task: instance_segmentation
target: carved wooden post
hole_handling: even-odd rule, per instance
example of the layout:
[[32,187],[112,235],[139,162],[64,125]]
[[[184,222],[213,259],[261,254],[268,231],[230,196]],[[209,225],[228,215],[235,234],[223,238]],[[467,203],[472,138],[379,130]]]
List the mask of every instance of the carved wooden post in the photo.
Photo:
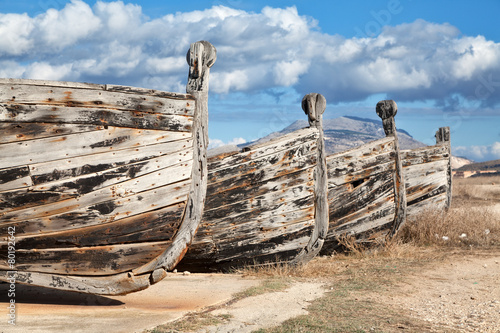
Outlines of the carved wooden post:
[[391,100],[384,100],[377,103],[376,108],[377,115],[382,119],[384,129],[386,136],[394,136],[395,164],[394,185],[395,215],[393,225],[391,230],[388,236],[393,236],[399,229],[406,219],[406,210],[407,206],[405,182],[404,180],[401,156],[394,117],[397,113],[397,105],[395,101]]
[[[196,101],[195,112],[193,123],[193,144],[194,150],[193,157],[192,182],[190,187],[188,199],[184,213],[183,222],[174,240],[170,246],[165,252],[149,264],[134,272],[136,275],[151,270],[172,270],[183,257],[189,245],[193,239],[202,217],[206,195],[207,179],[207,161],[206,154],[208,142],[208,92],[209,72],[216,59],[216,50],[214,46],[206,41],[200,41],[192,44],[187,54],[187,61],[190,67],[186,91],[194,97]],[[154,276],[159,272],[154,272],[151,277],[152,283],[156,282]]]
[[294,260],[293,263],[307,262],[316,256],[321,249],[327,234],[329,222],[328,189],[328,184],[326,158],[323,133],[322,116],[326,108],[326,99],[322,94],[312,93],[305,96],[302,101],[302,108],[307,115],[310,127],[316,127],[320,133],[317,142],[317,164],[314,173],[314,178],[315,182],[314,186],[315,222],[313,233],[308,244]]
[[445,208],[447,209],[451,206],[452,192],[452,178],[451,155],[451,150],[450,131],[450,127],[440,127],[435,136],[436,140],[436,144],[446,146],[448,153],[447,176],[447,195],[446,204]]

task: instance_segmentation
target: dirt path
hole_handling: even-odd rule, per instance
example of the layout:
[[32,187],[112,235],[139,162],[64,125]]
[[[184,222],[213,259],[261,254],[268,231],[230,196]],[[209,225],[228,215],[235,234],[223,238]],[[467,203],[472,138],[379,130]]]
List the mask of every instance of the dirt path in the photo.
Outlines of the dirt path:
[[[399,313],[428,322],[429,332],[500,332],[500,249],[491,251],[462,254],[451,254],[449,258],[438,263],[433,263],[423,269],[418,274],[404,276],[392,289],[382,293],[368,293],[355,296],[361,302],[368,300],[385,306],[389,305]],[[227,314],[230,319],[225,323],[218,326],[205,327],[196,332],[249,332],[256,329],[275,326],[287,319],[302,314],[307,314],[307,305],[313,300],[322,296],[325,289],[319,283],[297,283],[284,292],[276,292],[247,298],[223,308],[210,312],[214,315]],[[400,326],[401,331],[412,328]]]
[[391,304],[409,315],[429,322],[430,326],[442,326],[462,332],[500,332],[500,250],[489,252],[482,252],[465,255],[453,255],[447,260],[426,269],[400,282],[396,292],[389,296],[382,296],[379,301]]

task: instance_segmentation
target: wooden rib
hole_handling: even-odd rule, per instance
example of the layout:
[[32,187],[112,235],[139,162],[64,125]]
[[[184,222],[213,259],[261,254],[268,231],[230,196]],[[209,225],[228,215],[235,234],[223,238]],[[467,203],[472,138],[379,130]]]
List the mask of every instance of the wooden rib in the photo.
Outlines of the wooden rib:
[[46,138],[35,140],[26,141],[21,144],[15,143],[11,143],[0,145],[0,155],[2,158],[0,161],[0,169],[9,168],[80,156],[118,150],[126,148],[143,146],[153,142],[158,143],[181,139],[189,135],[179,132],[168,132],[160,131],[140,130],[124,128],[108,128],[108,129],[64,136],[56,138]]

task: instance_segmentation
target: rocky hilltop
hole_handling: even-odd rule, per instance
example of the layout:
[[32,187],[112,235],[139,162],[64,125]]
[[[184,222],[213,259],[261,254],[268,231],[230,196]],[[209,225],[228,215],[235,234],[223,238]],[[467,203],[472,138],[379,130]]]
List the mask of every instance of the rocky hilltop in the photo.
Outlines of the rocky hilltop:
[[[348,150],[377,139],[385,137],[383,129],[382,122],[383,121],[346,116],[332,119],[323,119],[323,125],[326,150],[327,154]],[[425,146],[425,144],[416,140],[407,132],[401,129],[397,129],[401,149],[411,149]],[[272,133],[265,137],[258,140],[257,143],[264,142],[273,138],[308,126],[307,120],[298,120],[281,131]]]

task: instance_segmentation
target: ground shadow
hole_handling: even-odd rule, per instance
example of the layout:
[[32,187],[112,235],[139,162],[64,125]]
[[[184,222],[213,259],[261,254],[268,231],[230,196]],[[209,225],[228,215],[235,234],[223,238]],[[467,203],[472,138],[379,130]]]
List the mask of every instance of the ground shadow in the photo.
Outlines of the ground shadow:
[[[115,299],[107,297],[81,293],[34,286],[20,284],[16,284],[15,295],[13,298],[17,304],[21,303],[42,304],[76,305],[89,306],[117,306],[122,305],[125,303]],[[8,303],[12,299],[9,296],[9,284],[5,283],[0,283],[0,303]]]

